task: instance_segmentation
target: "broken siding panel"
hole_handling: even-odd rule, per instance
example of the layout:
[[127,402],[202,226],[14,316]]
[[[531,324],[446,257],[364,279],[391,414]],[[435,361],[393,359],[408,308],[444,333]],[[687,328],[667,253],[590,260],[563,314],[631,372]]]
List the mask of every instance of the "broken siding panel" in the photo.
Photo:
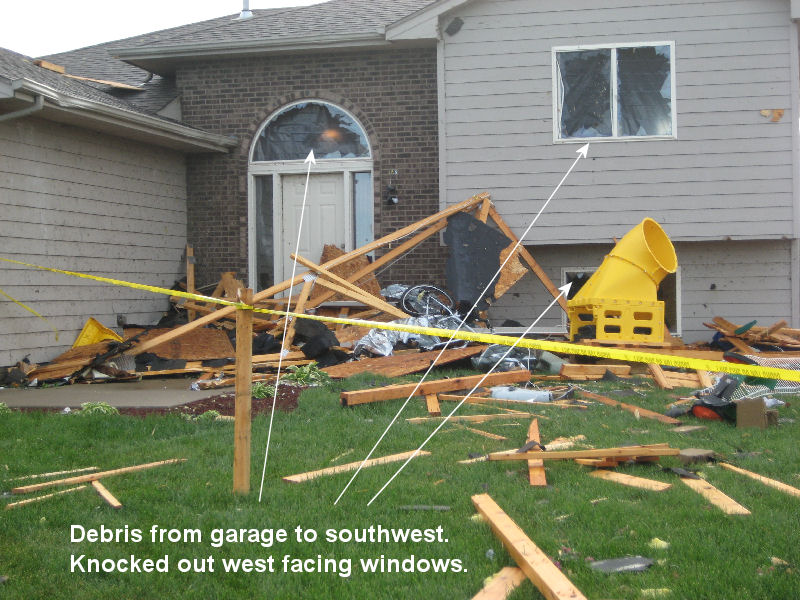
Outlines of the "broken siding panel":
[[[182,255],[186,240],[185,175],[184,157],[178,153],[71,127],[30,119],[0,124],[0,153],[5,157],[0,167],[0,236],[3,240],[3,256],[37,264],[170,288],[184,270]],[[48,360],[70,345],[90,315],[113,328],[118,315],[125,315],[129,322],[154,323],[168,306],[166,297],[12,265],[0,265],[5,291],[50,319],[61,332],[57,341],[49,325],[9,301],[0,301],[0,364],[10,364],[28,353],[34,361]]]
[[[788,4],[777,0],[738,0],[710,3],[695,1],[660,3],[640,0],[633,6],[568,2],[515,0],[506,2],[474,2],[457,13],[466,22],[459,33],[445,38],[445,185],[450,202],[478,190],[489,190],[504,217],[520,234],[541,204],[529,200],[547,198],[573,157],[576,145],[552,143],[552,46],[675,40],[678,120],[678,140],[593,143],[589,159],[575,170],[547,214],[560,214],[549,228],[544,217],[537,225],[536,238],[540,243],[603,240],[615,236],[614,223],[625,232],[642,216],[629,214],[629,199],[642,199],[638,209],[661,222],[674,223],[676,239],[792,236],[791,104]],[[566,235],[556,223],[574,222],[575,204],[581,204],[583,228],[574,227]],[[775,124],[760,114],[761,109],[786,108],[783,118]],[[618,219],[596,224],[595,211],[616,211]],[[719,207],[722,200],[731,200],[728,211],[717,210],[712,220],[704,210]],[[695,212],[672,202],[678,197]],[[585,201],[597,200],[587,208]]]

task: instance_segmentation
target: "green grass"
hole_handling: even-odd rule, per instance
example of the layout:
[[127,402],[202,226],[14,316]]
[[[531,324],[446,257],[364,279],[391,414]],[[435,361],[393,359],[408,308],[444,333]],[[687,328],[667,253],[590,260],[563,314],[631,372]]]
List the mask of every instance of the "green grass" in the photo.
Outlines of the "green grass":
[[[189,422],[176,416],[140,418],[99,415],[83,416],[16,412],[0,417],[0,478],[94,465],[107,469],[175,457],[188,457],[186,463],[106,479],[104,483],[125,505],[115,512],[90,489],[7,511],[0,516],[0,575],[9,577],[0,587],[4,598],[324,598],[433,599],[472,598],[487,577],[513,562],[486,524],[473,520],[472,494],[488,493],[589,598],[644,599],[643,589],[670,589],[665,598],[718,599],[787,599],[800,597],[800,536],[797,529],[800,500],[713,465],[701,467],[708,481],[753,511],[750,516],[727,516],[656,465],[621,466],[622,472],[675,484],[663,493],[636,490],[586,476],[589,469],[567,461],[547,464],[548,488],[530,488],[522,462],[455,463],[472,452],[487,452],[519,446],[525,441],[529,419],[495,421],[476,426],[509,437],[509,442],[493,441],[447,424],[427,447],[434,456],[415,459],[369,508],[366,504],[400,464],[365,469],[338,505],[332,504],[351,475],[343,474],[294,485],[281,482],[282,476],[363,459],[400,405],[400,400],[342,409],[337,391],[382,384],[387,380],[364,374],[330,389],[306,390],[295,413],[276,413],[262,502],[257,501],[268,425],[263,415],[253,420],[252,493],[246,497],[232,494],[233,423],[227,422]],[[529,411],[546,416],[539,421],[542,440],[585,434],[593,447],[669,442],[671,446],[709,448],[744,468],[800,487],[800,414],[796,406],[779,409],[781,418],[794,420],[765,431],[737,429],[725,423],[702,422],[708,429],[688,435],[672,433],[668,427],[600,404],[583,411],[535,406]],[[326,529],[356,529],[380,525],[389,528],[443,528],[448,543],[329,543],[323,540]],[[104,559],[170,557],[169,574],[69,573],[71,554]],[[456,558],[463,563],[463,573],[362,573],[358,559],[381,558]],[[290,539],[266,549],[257,543],[226,543],[218,548],[211,547],[211,530],[216,529],[287,529]],[[70,543],[70,526],[141,529],[144,538],[140,543]],[[380,446],[376,456],[415,449],[436,425],[409,425],[401,418]],[[350,578],[331,573],[283,573],[280,560],[285,554],[295,558],[332,558],[353,563]],[[608,575],[591,570],[588,559],[612,558],[640,554],[657,562],[646,572]],[[277,573],[223,573],[221,558],[267,558],[274,555]],[[168,529],[200,529],[202,543],[152,543],[148,537],[152,525]],[[201,560],[214,556],[214,573],[178,573],[177,562],[182,558]],[[619,399],[663,412],[668,395],[653,391],[644,398]],[[321,539],[313,543],[297,542],[294,531],[297,526],[318,530]],[[402,511],[402,505],[449,505],[449,512]],[[424,402],[413,401],[403,417],[424,416]],[[540,597],[528,581],[511,598]],[[669,542],[667,550],[648,547],[653,537]],[[462,413],[490,412],[479,407],[464,407]],[[624,384],[591,386],[607,392]],[[678,467],[678,459],[668,458],[661,464]],[[790,565],[772,566],[772,556]]]

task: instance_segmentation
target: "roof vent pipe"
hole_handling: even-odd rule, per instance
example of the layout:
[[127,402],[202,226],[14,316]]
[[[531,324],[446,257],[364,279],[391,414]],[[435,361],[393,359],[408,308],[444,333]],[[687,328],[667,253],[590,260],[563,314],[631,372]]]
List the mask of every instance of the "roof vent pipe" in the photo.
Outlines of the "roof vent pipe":
[[253,13],[249,10],[249,0],[243,0],[243,8],[239,15],[235,20],[245,20],[249,19],[253,17]]

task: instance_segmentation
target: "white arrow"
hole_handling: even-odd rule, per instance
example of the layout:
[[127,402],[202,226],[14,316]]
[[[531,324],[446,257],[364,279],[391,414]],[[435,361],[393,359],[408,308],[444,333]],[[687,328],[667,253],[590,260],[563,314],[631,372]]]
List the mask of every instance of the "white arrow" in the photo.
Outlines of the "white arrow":
[[[267,439],[258,499],[261,503],[266,469],[271,439],[275,409],[280,382],[281,369],[283,357],[287,352],[283,345],[285,340],[289,322],[289,317],[285,317],[281,349],[278,365],[274,390],[273,402],[270,415]],[[297,259],[307,198],[310,178],[311,167],[317,163],[312,148],[303,163],[308,165],[307,174],[295,247],[291,278],[291,282],[288,293],[286,312],[290,312],[290,303],[293,292],[293,287],[297,264]]]
[[495,369],[533,328],[549,310],[562,296],[567,297],[571,286],[571,282],[559,288],[560,293],[531,324],[526,330],[503,355],[469,392],[443,420],[439,425],[420,446],[401,466],[367,504],[367,506],[371,505],[380,495],[383,491],[400,473],[407,465],[424,447],[433,437],[447,422],[477,389],[482,385],[484,381]]
[[466,322],[467,318],[473,313],[479,303],[487,294],[502,270],[515,253],[538,219],[581,158],[586,158],[589,147],[589,142],[577,150],[578,156],[563,177],[536,215],[525,231],[518,239],[516,243],[496,272],[470,309],[465,315],[423,375],[375,444],[364,459],[340,493],[333,504],[337,504],[358,475],[366,462],[372,455],[404,410],[421,385],[436,365],[439,359],[449,346]]

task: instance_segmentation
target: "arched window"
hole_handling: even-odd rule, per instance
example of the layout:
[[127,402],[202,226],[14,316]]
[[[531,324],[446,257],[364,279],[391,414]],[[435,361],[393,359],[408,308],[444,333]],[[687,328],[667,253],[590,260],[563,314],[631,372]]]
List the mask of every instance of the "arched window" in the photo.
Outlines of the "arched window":
[[358,123],[344,111],[330,104],[319,102],[303,102],[286,107],[278,113],[267,123],[254,146],[252,160],[256,162],[269,161],[304,160],[311,149],[317,159],[370,158],[370,149],[365,133]]

